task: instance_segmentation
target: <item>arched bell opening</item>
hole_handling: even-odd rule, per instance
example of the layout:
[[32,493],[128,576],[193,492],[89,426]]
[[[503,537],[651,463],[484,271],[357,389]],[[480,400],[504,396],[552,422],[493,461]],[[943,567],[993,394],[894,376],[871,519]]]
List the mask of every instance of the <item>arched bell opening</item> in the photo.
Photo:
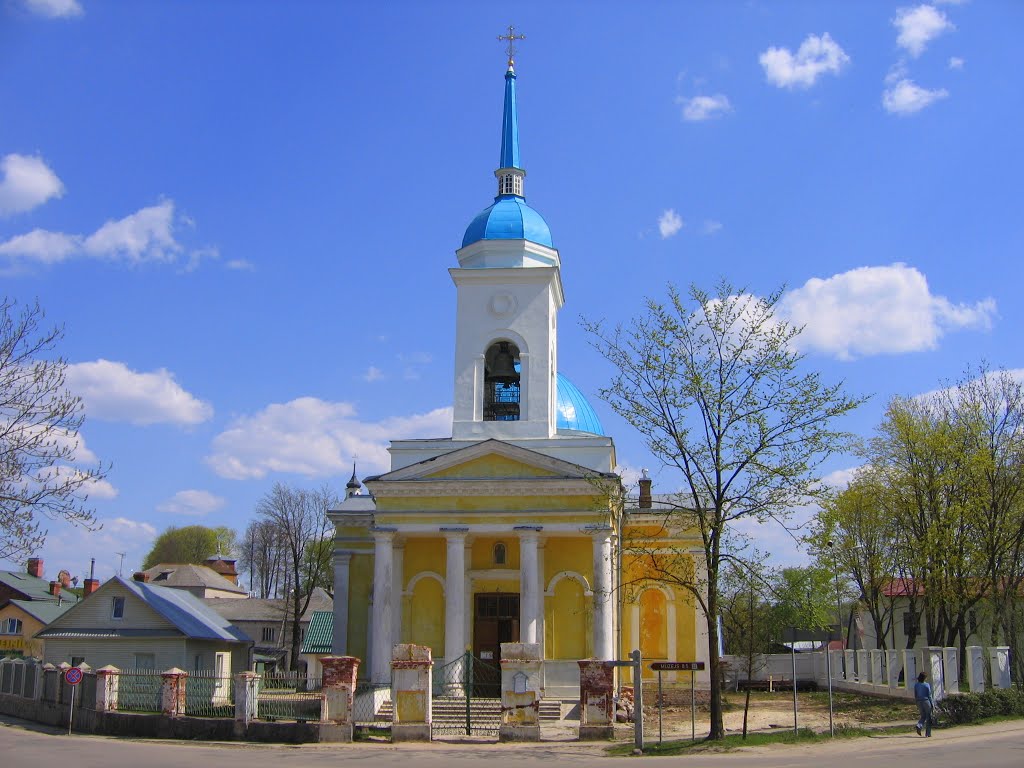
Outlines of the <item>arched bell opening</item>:
[[497,341],[489,347],[485,355],[484,396],[483,421],[515,421],[520,419],[521,385],[521,371],[520,352],[518,346],[508,341]]

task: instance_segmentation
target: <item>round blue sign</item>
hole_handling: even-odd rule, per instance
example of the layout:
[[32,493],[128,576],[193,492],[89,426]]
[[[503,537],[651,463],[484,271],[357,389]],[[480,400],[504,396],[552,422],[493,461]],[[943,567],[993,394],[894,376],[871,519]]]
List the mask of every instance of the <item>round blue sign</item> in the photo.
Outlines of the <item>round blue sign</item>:
[[76,667],[71,667],[66,670],[64,674],[64,678],[67,684],[74,686],[79,684],[83,678],[83,673],[81,669]]

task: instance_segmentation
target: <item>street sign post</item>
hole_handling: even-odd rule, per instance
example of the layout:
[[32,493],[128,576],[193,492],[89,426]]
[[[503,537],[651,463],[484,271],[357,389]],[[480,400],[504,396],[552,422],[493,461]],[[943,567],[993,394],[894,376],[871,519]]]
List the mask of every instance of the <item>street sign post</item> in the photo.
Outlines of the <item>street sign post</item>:
[[63,677],[65,682],[71,687],[71,694],[69,714],[69,728],[68,735],[71,735],[72,731],[74,708],[74,704],[76,687],[81,683],[84,676],[83,671],[77,667],[70,667],[65,670]]
[[663,707],[662,684],[662,672],[667,671],[690,671],[691,675],[691,740],[695,742],[695,672],[705,670],[705,663],[701,661],[691,661],[677,662],[655,662],[651,664],[651,669],[658,672],[658,700],[659,722],[659,744],[662,744],[662,717]]

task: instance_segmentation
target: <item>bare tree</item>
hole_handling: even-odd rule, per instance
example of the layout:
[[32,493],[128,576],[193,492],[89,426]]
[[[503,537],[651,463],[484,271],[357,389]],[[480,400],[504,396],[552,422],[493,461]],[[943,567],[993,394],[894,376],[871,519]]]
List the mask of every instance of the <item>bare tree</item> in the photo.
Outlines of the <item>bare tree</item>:
[[328,534],[333,527],[327,517],[327,511],[339,502],[339,498],[326,486],[312,491],[294,488],[278,483],[257,503],[257,513],[260,519],[271,524],[281,542],[286,571],[288,613],[291,624],[290,666],[293,670],[298,666],[301,644],[301,618],[309,606],[313,588],[321,582],[325,559],[323,555],[325,549],[333,546],[333,538]]
[[240,568],[249,574],[249,589],[252,594],[262,599],[279,597],[282,591],[283,575],[286,564],[284,554],[285,548],[277,526],[271,521],[259,517],[249,523],[240,547]]
[[37,301],[18,312],[14,300],[0,298],[0,559],[12,559],[30,554],[44,543],[47,532],[42,518],[62,519],[92,531],[99,527],[94,513],[87,505],[88,491],[91,485],[104,478],[109,468],[100,464],[86,469],[75,461],[84,414],[81,399],[66,390],[65,383],[66,361],[60,357],[46,359],[63,337],[63,328],[41,329],[44,313]]
[[826,385],[815,371],[801,371],[803,358],[795,346],[800,330],[781,320],[775,312],[781,290],[761,299],[722,281],[713,295],[691,287],[689,303],[672,287],[666,305],[649,299],[644,313],[627,326],[606,330],[600,322],[583,322],[594,346],[615,368],[612,383],[600,393],[616,411],[644,436],[649,451],[667,467],[677,471],[683,489],[670,504],[678,513],[678,529],[693,528],[704,544],[701,559],[681,558],[678,574],[663,569],[665,563],[651,562],[652,571],[691,593],[705,614],[708,634],[711,695],[710,740],[724,739],[718,646],[719,576],[723,564],[738,554],[723,548],[729,527],[743,520],[784,520],[790,510],[823,493],[817,469],[826,456],[844,447],[849,436],[833,427],[834,422],[863,400],[845,395],[841,385]]

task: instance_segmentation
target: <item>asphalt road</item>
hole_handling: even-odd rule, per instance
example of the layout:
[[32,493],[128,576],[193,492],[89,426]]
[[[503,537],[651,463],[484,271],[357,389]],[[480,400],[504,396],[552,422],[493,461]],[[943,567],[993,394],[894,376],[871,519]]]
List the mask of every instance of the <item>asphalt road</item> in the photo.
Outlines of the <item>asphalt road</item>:
[[599,746],[563,742],[526,745],[463,743],[438,743],[420,746],[375,744],[291,746],[140,741],[76,735],[70,736],[10,718],[0,718],[0,764],[5,768],[169,768],[200,765],[221,768],[316,768],[320,766],[357,766],[371,768],[469,768],[511,765],[573,766],[625,760],[627,764],[706,766],[721,768],[795,768],[894,766],[901,768],[1021,768],[1024,764],[1024,721],[938,731],[931,739],[909,735],[888,735],[807,746],[775,746],[700,757],[656,758],[608,758]]

